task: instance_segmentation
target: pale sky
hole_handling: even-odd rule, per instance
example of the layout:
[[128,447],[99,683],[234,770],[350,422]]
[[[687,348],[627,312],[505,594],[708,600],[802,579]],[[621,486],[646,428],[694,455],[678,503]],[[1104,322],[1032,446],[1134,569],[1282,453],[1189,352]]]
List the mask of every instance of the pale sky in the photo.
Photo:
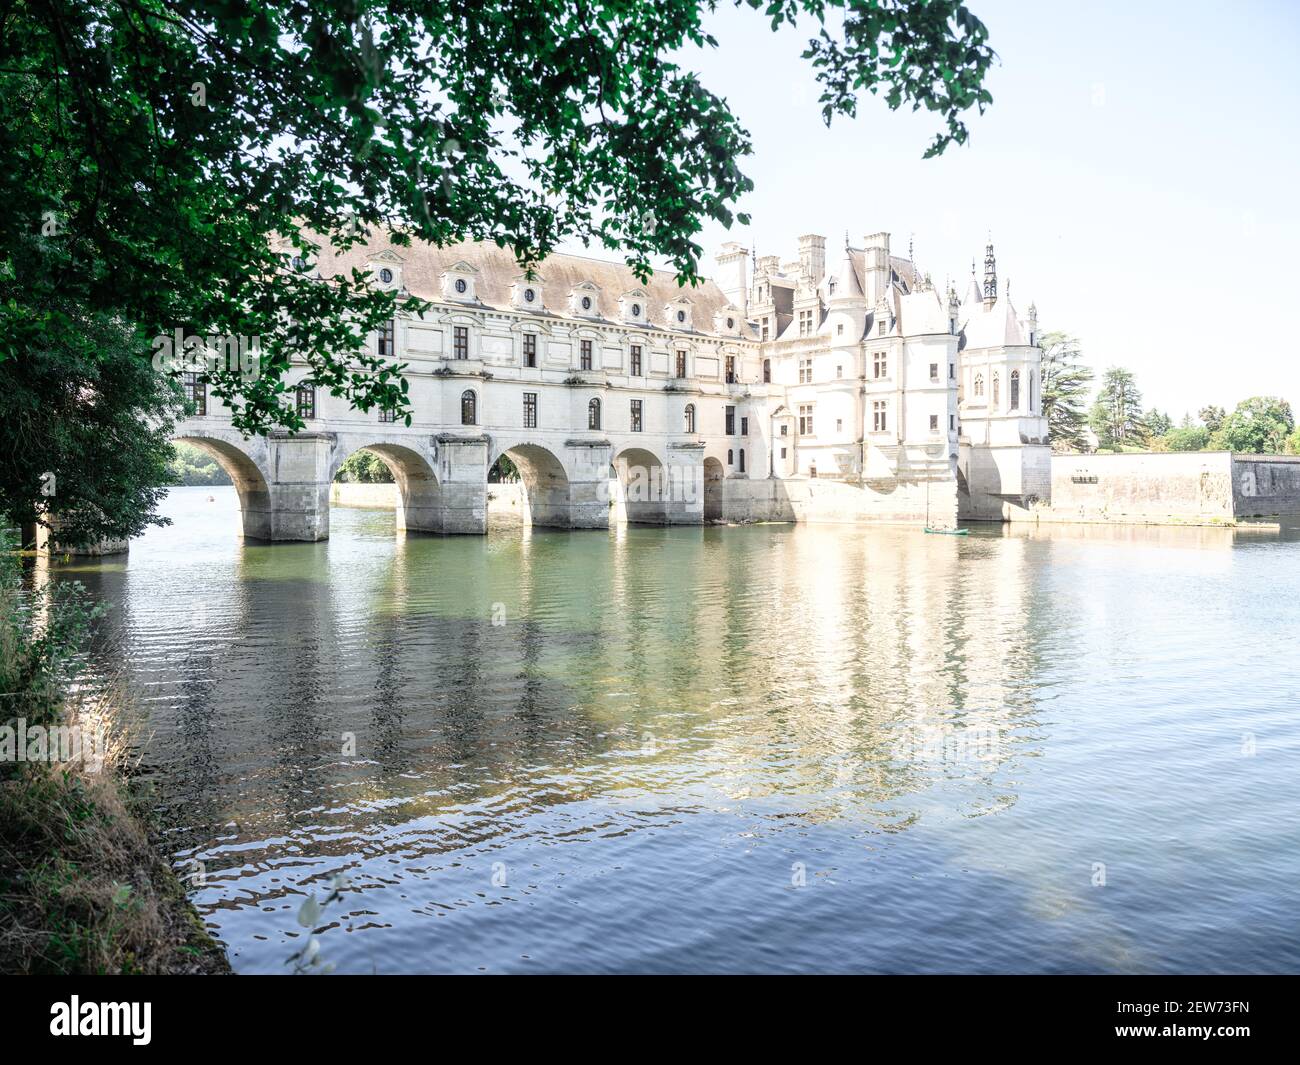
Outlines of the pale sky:
[[758,244],[758,253],[794,258],[800,233],[821,233],[832,251],[848,230],[856,244],[867,233],[888,229],[897,255],[914,235],[917,262],[940,286],[951,273],[963,295],[973,256],[981,260],[991,230],[1002,284],[1022,314],[1036,300],[1042,327],[1076,333],[1093,368],[1122,364],[1135,372],[1147,403],[1175,417],[1212,402],[1229,408],[1251,394],[1281,394],[1300,412],[1300,350],[1293,324],[1300,295],[1300,227],[1295,197],[1300,175],[1300,4],[1295,0],[1095,2],[968,0],[1001,57],[988,82],[995,103],[983,117],[970,116],[971,142],[930,161],[921,157],[940,120],[930,114],[891,113],[882,102],[865,97],[855,120],[821,124],[812,70],[799,55],[807,35],[787,30],[775,35],[759,12],[726,8],[710,20],[719,50],[694,54],[706,86],[726,98],[754,139],[754,154],[741,165],[757,187],[740,207],[754,216],[749,229],[711,227],[703,234],[711,274],[713,249],[728,239]]

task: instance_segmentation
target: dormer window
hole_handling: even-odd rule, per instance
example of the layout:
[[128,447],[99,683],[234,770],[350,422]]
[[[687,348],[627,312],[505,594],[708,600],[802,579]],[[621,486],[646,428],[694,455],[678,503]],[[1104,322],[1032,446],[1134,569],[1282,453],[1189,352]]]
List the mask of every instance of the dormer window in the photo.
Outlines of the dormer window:
[[531,304],[535,302],[536,298],[536,291],[532,288],[526,288],[523,294],[523,299],[526,304]]
[[445,298],[467,302],[476,300],[475,287],[478,270],[466,261],[458,261],[446,269],[441,276],[442,290]]
[[386,267],[379,270],[379,276],[382,283],[387,284],[391,284],[394,278],[393,271]]
[[676,313],[676,321],[679,323],[684,323],[686,319],[686,315],[684,310],[678,310]]
[[584,311],[590,311],[592,307],[592,301],[590,297],[584,296],[579,303]]
[[834,295],[836,288],[836,281],[832,278],[828,283],[828,295]]
[[729,330],[733,330],[735,327],[735,319],[730,317],[726,318],[726,328]]
[[633,318],[639,318],[642,310],[640,303],[633,303],[631,307],[631,314]]

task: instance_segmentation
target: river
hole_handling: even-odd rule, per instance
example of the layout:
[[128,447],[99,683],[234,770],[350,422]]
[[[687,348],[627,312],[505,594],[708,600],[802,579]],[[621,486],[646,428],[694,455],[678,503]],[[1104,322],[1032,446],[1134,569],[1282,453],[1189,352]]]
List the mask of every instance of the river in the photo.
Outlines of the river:
[[59,568],[113,606],[93,642],[95,662],[126,682],[143,719],[143,760],[177,869],[191,880],[193,900],[239,972],[282,972],[304,933],[294,920],[303,898],[343,872],[351,884],[322,917],[321,956],[345,972],[771,971],[1223,972],[1300,970],[1300,654],[1300,533],[1094,527],[978,529],[965,539],[896,528],[785,525],[564,532],[500,527],[486,537],[401,537],[389,512],[334,508],[331,540],[316,544],[243,545],[233,488],[173,489],[162,509],[175,523],[134,541],[129,555]]

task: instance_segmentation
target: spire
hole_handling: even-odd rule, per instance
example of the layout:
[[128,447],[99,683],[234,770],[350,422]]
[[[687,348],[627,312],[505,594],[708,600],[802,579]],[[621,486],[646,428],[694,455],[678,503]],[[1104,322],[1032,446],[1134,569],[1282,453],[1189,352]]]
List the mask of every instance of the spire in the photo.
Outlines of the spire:
[[983,298],[986,307],[991,307],[997,300],[997,287],[996,262],[993,245],[990,237],[990,241],[986,247],[986,251],[984,263],[985,267]]

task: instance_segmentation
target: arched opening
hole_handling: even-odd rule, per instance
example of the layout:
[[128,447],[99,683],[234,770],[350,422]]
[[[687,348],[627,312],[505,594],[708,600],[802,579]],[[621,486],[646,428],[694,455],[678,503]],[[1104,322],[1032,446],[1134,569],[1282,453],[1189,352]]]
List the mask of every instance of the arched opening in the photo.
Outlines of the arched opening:
[[236,444],[214,437],[186,435],[175,438],[175,441],[190,444],[213,458],[232,481],[239,500],[243,536],[247,539],[268,540],[272,539],[272,507],[270,493],[266,479],[256,462]]
[[612,463],[627,522],[645,524],[667,524],[669,520],[668,505],[672,498],[672,486],[669,482],[667,467],[657,456],[645,449],[632,447],[620,452]]
[[1010,409],[1014,411],[1019,410],[1020,400],[1020,374],[1018,370],[1012,370],[1010,377],[1010,390],[1009,394],[1010,404]]
[[461,425],[477,425],[477,400],[476,393],[471,389],[466,389],[461,395]]
[[696,409],[694,404],[687,404],[684,410],[684,432],[688,434],[694,434],[696,431]]
[[[332,500],[348,505],[382,507],[395,506],[395,526],[397,530],[411,532],[442,532],[442,503],[440,487],[434,470],[426,459],[415,450],[400,445],[375,443],[356,449],[336,467],[332,481],[350,484],[348,489],[332,489]],[[394,483],[396,490],[385,487]]]
[[[489,484],[522,484],[518,505],[520,517],[527,524],[545,527],[571,528],[574,524],[569,480],[561,462],[552,452],[538,445],[522,444],[504,449],[488,471]],[[511,468],[515,479],[511,480]],[[490,492],[498,491],[489,487]]]
[[588,404],[588,430],[601,430],[601,399],[592,397]]
[[992,406],[995,410],[1000,409],[1000,378],[998,373],[994,372],[992,376],[991,395],[991,402]]
[[704,460],[703,468],[704,472],[704,518],[706,522],[723,520],[724,467],[718,459],[709,457]]

